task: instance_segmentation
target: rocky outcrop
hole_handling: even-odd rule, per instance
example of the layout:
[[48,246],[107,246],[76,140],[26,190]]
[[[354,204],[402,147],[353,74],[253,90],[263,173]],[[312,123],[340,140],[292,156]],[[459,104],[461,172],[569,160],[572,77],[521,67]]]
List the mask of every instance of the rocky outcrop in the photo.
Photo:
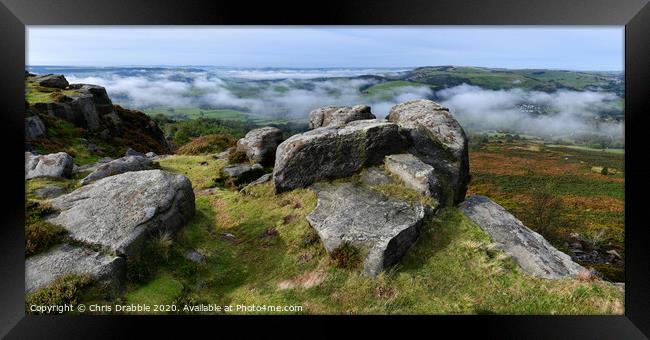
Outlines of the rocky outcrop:
[[273,127],[264,127],[249,131],[245,136],[237,141],[237,150],[245,152],[250,161],[266,165],[271,165],[274,163],[276,150],[278,146],[282,141],[282,132],[280,129]]
[[356,120],[373,119],[377,118],[371,113],[370,107],[365,105],[355,105],[357,106],[335,107],[333,106],[318,108],[310,112],[309,117],[309,129],[313,129],[321,127],[334,126],[340,126]]
[[39,177],[48,177],[63,178],[71,176],[73,165],[73,160],[71,156],[64,152],[55,153],[46,155],[37,155],[30,152],[25,152],[25,179],[29,179]]
[[385,167],[387,171],[400,179],[408,187],[415,190],[423,195],[440,199],[440,182],[436,175],[433,167],[423,162],[416,157],[410,154],[394,154],[385,157]]
[[80,185],[85,185],[103,178],[127,172],[136,171],[148,170],[152,169],[152,160],[145,157],[137,156],[126,156],[101,165],[80,181]]
[[379,185],[392,183],[393,179],[387,175],[385,171],[381,168],[376,166],[365,168],[361,176],[361,182],[369,186],[375,186]]
[[25,292],[29,293],[33,292],[50,284],[58,277],[75,274],[80,275],[86,274],[91,276],[97,283],[106,285],[115,296],[125,290],[125,262],[123,258],[116,256],[111,256],[81,247],[67,244],[62,244],[47,252],[27,258],[25,264]]
[[394,106],[390,111],[386,119],[399,125],[411,146],[409,151],[426,163],[432,165],[439,175],[445,177],[443,190],[444,196],[449,198],[454,203],[459,203],[464,199],[470,177],[469,170],[468,144],[464,130],[447,109],[430,100],[413,100]]
[[100,167],[112,161],[113,159],[109,157],[105,157],[100,159],[95,163],[86,164],[81,166],[76,166],[76,164],[73,168],[73,173],[78,173],[91,172],[95,171]]
[[[65,77],[61,74],[48,74],[36,77],[33,79],[39,86],[47,87],[63,89],[68,88],[69,84]],[[27,74],[28,77],[32,74]]]
[[502,207],[488,198],[481,196],[472,196],[458,206],[469,218],[490,235],[497,247],[513,258],[526,273],[543,278],[553,279],[577,275],[584,268],[571,260],[569,256],[559,251],[551,245],[539,234],[531,230]]
[[25,118],[25,140],[31,140],[39,138],[45,137],[46,133],[46,128],[42,120],[37,116],[33,116]]
[[96,131],[106,128],[110,130],[119,130],[121,120],[115,111],[112,103],[106,92],[105,88],[99,86],[84,84],[74,84],[69,87],[75,91],[71,93],[59,93],[52,101],[33,104],[36,111],[45,114],[52,115],[70,122],[79,127]]
[[364,273],[370,276],[375,276],[385,269],[397,263],[415,241],[419,234],[421,224],[425,216],[425,211],[424,207],[393,199],[371,189],[347,183],[339,184],[326,184],[318,183],[310,187],[317,193],[318,201],[316,208],[307,218],[310,224],[317,232],[326,250],[330,253],[345,242],[364,250],[367,255],[364,260]]
[[186,224],[194,214],[195,207],[194,194],[189,180],[184,176],[158,170],[129,172],[101,179],[50,201],[52,207],[61,211],[58,215],[49,219],[50,222],[64,227],[73,239],[88,244],[98,245],[127,256],[138,254],[145,241],[150,235],[165,232],[172,234]]
[[399,132],[397,125],[383,120],[360,120],[353,121],[342,127],[323,127],[290,137],[278,146],[273,174],[276,193],[307,186],[319,180],[337,178],[350,176],[364,167],[381,163],[385,155],[398,152],[404,148],[404,141]]

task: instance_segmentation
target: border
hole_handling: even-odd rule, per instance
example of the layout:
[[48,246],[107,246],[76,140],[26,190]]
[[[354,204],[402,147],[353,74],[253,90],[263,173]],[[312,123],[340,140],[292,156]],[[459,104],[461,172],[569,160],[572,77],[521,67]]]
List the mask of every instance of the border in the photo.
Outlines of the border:
[[[336,4],[332,2],[285,4],[270,2],[255,4],[251,11],[251,4],[192,0],[177,1],[77,0],[0,0],[0,49],[2,53],[0,92],[2,106],[3,145],[8,145],[9,164],[20,164],[23,137],[21,113],[24,108],[25,25],[176,25],[180,24],[241,25],[359,25],[625,25],[626,137],[626,316],[358,316],[354,317],[328,316],[257,317],[231,316],[222,318],[206,317],[67,316],[43,317],[24,315],[23,201],[5,199],[0,230],[0,302],[0,335],[10,338],[67,337],[129,337],[136,328],[164,332],[178,328],[178,321],[210,327],[216,332],[239,331],[239,336],[249,336],[250,332],[268,335],[280,331],[284,336],[319,337],[344,334],[342,327],[368,335],[373,333],[403,335],[409,330],[426,328],[431,335],[440,334],[440,327],[458,334],[473,333],[485,337],[514,338],[645,338],[650,335],[650,299],[649,232],[642,218],[645,206],[643,195],[650,187],[647,177],[650,171],[643,169],[643,157],[649,154],[650,144],[644,139],[649,119],[645,111],[650,105],[650,74],[647,63],[650,58],[650,7],[647,0],[622,0],[615,3],[607,0],[579,1],[546,0],[520,1],[513,0],[463,1],[360,1]],[[25,194],[20,181],[5,181],[3,188],[9,197]],[[5,168],[6,175],[19,177],[18,166]],[[295,331],[300,325],[310,327],[307,333]],[[252,322],[261,326],[250,328]]]

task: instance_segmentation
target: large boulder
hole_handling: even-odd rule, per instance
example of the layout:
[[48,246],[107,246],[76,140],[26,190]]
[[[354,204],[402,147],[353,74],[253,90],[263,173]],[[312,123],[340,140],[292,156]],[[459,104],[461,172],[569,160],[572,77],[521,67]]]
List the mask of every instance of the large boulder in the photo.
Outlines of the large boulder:
[[426,196],[433,197],[440,200],[440,182],[432,166],[423,162],[416,157],[410,154],[394,154],[385,157],[385,167],[387,171],[400,179],[408,187],[417,191],[421,194]]
[[138,254],[147,238],[153,234],[164,233],[174,233],[188,222],[194,214],[195,208],[194,195],[190,181],[184,176],[159,170],[148,170],[131,172],[104,178],[50,201],[53,208],[60,210],[59,214],[48,221],[64,227],[73,239],[89,244],[95,244],[127,256]]
[[317,193],[318,201],[315,210],[307,216],[309,223],[317,232],[321,239],[326,250],[331,253],[345,242],[361,249],[368,254],[364,260],[364,273],[370,276],[375,276],[385,269],[397,263],[419,236],[420,227],[425,216],[425,210],[422,205],[409,203],[390,198],[378,192],[368,188],[347,183],[337,184],[328,184],[318,183],[310,187]]
[[101,165],[80,181],[80,185],[86,185],[94,181],[107,177],[127,172],[147,170],[152,169],[152,160],[145,157],[135,156],[125,156],[127,157],[120,158]]
[[513,258],[526,273],[539,277],[553,279],[576,275],[585,268],[571,260],[570,256],[558,250],[548,243],[542,236],[528,228],[520,221],[498,204],[486,197],[480,196],[472,196],[458,206],[469,218],[490,235],[497,247]]
[[405,136],[409,139],[411,146],[410,152],[426,163],[432,165],[439,174],[445,177],[444,184],[445,197],[450,197],[453,203],[460,203],[464,199],[470,177],[469,172],[468,143],[464,130],[448,110],[440,105],[430,100],[421,99],[398,104],[391,109],[387,117],[389,121],[399,124]]
[[27,258],[25,264],[25,292],[30,293],[40,288],[45,287],[53,282],[58,277],[76,274],[77,275],[89,275],[98,283],[106,285],[112,293],[117,294],[124,291],[125,285],[125,263],[124,259],[118,256],[112,256],[82,247],[66,244],[62,244],[54,248],[47,252]]
[[54,101],[35,103],[34,108],[43,114],[48,114],[68,121],[79,127],[87,128],[91,130],[101,130],[108,126],[112,129],[117,129],[121,123],[121,121],[115,110],[111,101],[106,92],[105,88],[100,86],[84,84],[74,84],[69,87],[75,91],[73,93],[59,94]]
[[309,117],[309,129],[313,129],[321,127],[345,125],[351,121],[369,119],[375,119],[376,117],[372,114],[369,106],[363,105],[357,105],[355,106],[336,107],[332,106],[318,108],[310,112]]
[[245,136],[245,137],[238,140],[236,148],[240,151],[245,152],[249,159],[253,162],[265,165],[272,165],[275,160],[276,149],[283,139],[281,130],[274,127],[264,127],[249,131]]
[[273,176],[276,192],[281,192],[301,187],[306,187],[319,180],[347,177],[367,166],[381,163],[385,155],[398,152],[404,148],[404,142],[397,125],[383,120],[360,120],[353,121],[342,127],[323,127],[292,136],[278,146]]
[[56,88],[63,89],[68,88],[69,84],[64,75],[60,74],[48,74],[40,76],[32,79],[41,86],[46,87]]
[[46,155],[37,155],[30,152],[25,152],[25,179],[29,179],[39,177],[48,177],[63,178],[71,176],[73,165],[73,160],[71,156],[64,152],[55,153]]
[[25,118],[25,140],[31,140],[39,138],[44,137],[46,133],[46,128],[42,120],[37,116],[33,116]]

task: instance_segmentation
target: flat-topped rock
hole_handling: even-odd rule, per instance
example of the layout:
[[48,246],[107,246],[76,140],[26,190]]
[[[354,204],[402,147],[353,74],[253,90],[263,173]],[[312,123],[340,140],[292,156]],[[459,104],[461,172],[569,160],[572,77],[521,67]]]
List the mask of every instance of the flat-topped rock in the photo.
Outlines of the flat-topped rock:
[[432,165],[440,176],[447,177],[444,181],[445,185],[443,189],[454,203],[460,203],[464,199],[469,181],[469,163],[467,138],[464,131],[448,109],[430,100],[421,99],[410,101],[396,105],[391,109],[387,117],[389,121],[399,124],[412,145],[408,151],[426,163]]
[[313,129],[321,127],[334,126],[340,126],[356,120],[374,119],[377,117],[372,114],[369,106],[363,105],[357,105],[352,107],[348,106],[342,107],[331,106],[319,108],[311,111],[309,115],[309,129]]
[[384,169],[377,166],[372,166],[372,167],[365,168],[361,176],[361,182],[369,186],[375,186],[385,184],[394,183],[393,179],[385,173]]
[[423,162],[416,157],[410,154],[393,154],[385,157],[385,167],[387,171],[402,180],[406,186],[417,191],[423,195],[440,199],[440,183],[436,175],[433,167]]
[[71,177],[73,166],[73,160],[71,156],[64,152],[54,153],[53,154],[41,155],[34,154],[30,152],[25,152],[25,179],[29,179],[39,177],[47,177],[62,178]]
[[405,147],[403,139],[396,124],[385,121],[385,120],[355,120],[342,127],[323,127],[292,136],[278,146],[273,176],[276,193],[302,187],[306,187],[319,180],[346,177],[368,166],[381,163],[385,155],[399,152]]
[[57,246],[45,253],[40,254],[27,258],[25,262],[25,292],[30,293],[40,288],[46,287],[59,277],[75,274],[80,275],[88,274],[95,280],[100,283],[107,285],[113,293],[119,293],[124,290],[125,272],[125,261],[122,257],[108,255],[81,247],[67,244]]
[[151,169],[153,163],[151,159],[139,156],[127,156],[122,158],[116,159],[106,163],[101,164],[95,168],[92,172],[80,181],[80,185],[85,185],[103,178],[127,172],[147,170]]
[[513,258],[526,273],[539,277],[553,279],[576,275],[585,268],[571,260],[570,256],[558,250],[546,241],[542,236],[528,228],[520,221],[502,207],[485,196],[472,196],[459,205],[460,209],[473,221],[490,235],[497,247]]
[[59,224],[68,230],[72,238],[89,244],[96,244],[125,255],[137,254],[149,235],[163,232],[174,233],[188,222],[194,214],[195,208],[194,194],[190,182],[185,176],[158,170],[148,170],[129,172],[104,178],[80,188],[70,193],[56,198],[50,201],[51,205],[61,213],[48,220],[52,223]]
[[365,250],[368,254],[364,261],[364,273],[370,276],[375,276],[385,269],[397,263],[419,236],[420,227],[425,215],[425,208],[418,204],[413,204],[391,198],[369,188],[348,183],[338,184],[317,183],[310,187],[317,193],[318,202],[314,211],[307,216],[309,223],[317,232],[326,250],[330,253],[345,242]]
[[245,152],[249,160],[256,163],[260,163],[266,165],[272,165],[275,160],[275,153],[278,146],[282,141],[283,138],[281,130],[275,127],[264,127],[249,131],[244,138],[239,139],[236,146],[237,150]]

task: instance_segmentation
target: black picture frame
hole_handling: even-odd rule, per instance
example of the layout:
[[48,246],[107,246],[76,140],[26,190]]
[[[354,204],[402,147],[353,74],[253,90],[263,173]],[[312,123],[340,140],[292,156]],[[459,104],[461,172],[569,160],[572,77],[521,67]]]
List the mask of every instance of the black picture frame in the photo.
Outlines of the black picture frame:
[[[490,338],[589,338],[642,339],[650,336],[650,241],[645,215],[649,171],[643,160],[650,155],[650,143],[646,140],[650,105],[650,7],[647,0],[591,1],[564,0],[504,1],[371,1],[278,3],[274,2],[159,1],[97,0],[0,0],[0,33],[1,68],[0,90],[4,153],[3,210],[0,234],[0,336],[19,339],[48,337],[63,338],[130,337],[137,330],[145,330],[150,337],[159,332],[168,336],[175,330],[183,332],[200,326],[212,329],[211,337],[230,331],[241,337],[278,335],[303,338],[350,335],[350,331],[368,336],[373,334],[406,336],[411,330],[430,337],[450,334],[455,337],[470,334]],[[18,167],[23,157],[25,25],[610,25],[625,26],[625,167],[626,287],[624,316],[281,316],[217,316],[213,317],[153,316],[24,316],[24,205],[17,197],[25,194]]]

